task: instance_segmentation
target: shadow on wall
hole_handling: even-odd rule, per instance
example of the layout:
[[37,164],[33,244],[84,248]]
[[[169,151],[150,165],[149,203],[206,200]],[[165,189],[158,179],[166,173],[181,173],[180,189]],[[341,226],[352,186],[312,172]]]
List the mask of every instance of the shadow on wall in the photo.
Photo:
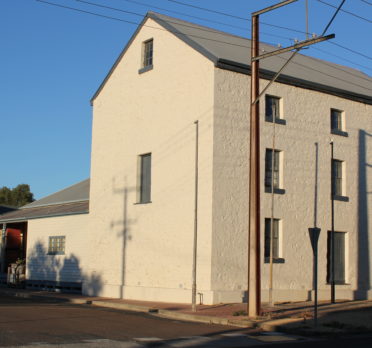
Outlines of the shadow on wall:
[[82,292],[82,287],[84,284],[84,292],[90,295],[94,295],[98,294],[102,288],[102,280],[100,275],[96,274],[89,275],[83,272],[80,266],[79,258],[72,254],[68,255],[49,255],[47,249],[41,241],[37,241],[33,248],[28,252],[26,267],[27,267],[26,282],[26,286],[29,288],[67,292]]
[[372,142],[372,135],[363,130],[359,130],[359,154],[358,163],[359,167],[358,172],[358,231],[358,249],[357,290],[355,291],[354,298],[359,299],[368,299],[368,290],[371,290],[371,269],[370,265],[371,261],[370,256],[370,238],[368,234],[369,233],[368,198],[368,194],[372,194],[372,192],[367,192],[368,185],[367,178],[368,180],[367,169],[372,169],[372,163],[367,163],[367,150],[368,140]]
[[136,192],[136,187],[129,187],[126,185],[127,179],[125,176],[124,181],[124,188],[116,188],[115,179],[114,177],[112,182],[113,186],[113,193],[118,194],[123,197],[123,215],[121,220],[111,222],[110,227],[111,229],[118,228],[119,230],[117,236],[121,241],[121,261],[120,298],[124,298],[124,287],[126,283],[126,270],[127,258],[126,256],[127,242],[132,240],[132,236],[130,232],[130,226],[134,224],[136,221],[128,217],[128,195],[132,192]]

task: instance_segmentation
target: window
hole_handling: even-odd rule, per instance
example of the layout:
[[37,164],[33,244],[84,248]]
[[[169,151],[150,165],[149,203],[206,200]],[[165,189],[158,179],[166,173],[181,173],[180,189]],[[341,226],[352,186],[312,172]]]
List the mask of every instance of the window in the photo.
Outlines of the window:
[[331,125],[331,133],[334,134],[344,136],[348,136],[348,132],[345,132],[344,112],[339,110],[333,109],[331,109],[330,117]]
[[282,118],[281,111],[281,98],[273,96],[267,95],[265,97],[265,120],[268,122],[273,122],[274,119],[276,124],[277,123],[285,124],[285,120]]
[[139,195],[138,199],[138,203],[150,203],[151,201],[151,152],[150,154],[146,154],[142,155],[139,156],[139,189],[138,193]]
[[[273,219],[273,262],[276,263],[284,263],[284,259],[282,257],[281,259],[280,246],[280,220],[278,219]],[[269,263],[270,261],[270,250],[271,222],[271,218],[265,218],[265,232],[264,255],[264,259],[265,263]]]
[[142,50],[142,57],[141,68],[138,73],[142,73],[152,69],[153,65],[153,39],[151,39],[144,42],[143,41]]
[[48,254],[51,255],[61,255],[65,254],[65,236],[50,236],[49,239]]
[[[334,280],[336,284],[345,284],[345,237],[346,233],[342,232],[334,232]],[[331,244],[332,232],[328,230],[327,243],[327,282],[331,284],[331,273],[332,263],[331,254],[332,256]]]
[[[277,150],[273,151],[272,149],[266,149],[265,160],[265,182],[264,180],[265,188],[265,192],[271,192],[272,185],[274,189],[274,193],[284,193],[284,190],[280,189],[280,163],[281,151]],[[274,157],[272,156],[274,152]]]

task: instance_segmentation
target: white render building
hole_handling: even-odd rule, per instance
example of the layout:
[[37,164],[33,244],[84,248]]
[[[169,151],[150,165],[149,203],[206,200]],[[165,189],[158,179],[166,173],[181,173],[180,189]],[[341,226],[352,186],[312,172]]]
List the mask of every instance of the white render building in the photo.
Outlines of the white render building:
[[[121,298],[190,303],[193,254],[196,120],[199,124],[197,280],[197,292],[202,294],[204,303],[239,302],[246,300],[248,249],[248,181],[250,84],[250,40],[151,12],[145,18],[92,99],[93,111],[93,132],[88,214],[76,216],[22,217],[21,210],[0,216],[0,221],[5,227],[12,223],[28,221],[27,237],[27,278],[30,283],[62,281],[79,283],[84,294]],[[321,228],[319,243],[319,287],[321,300],[330,298],[329,271],[329,239],[331,227],[331,191],[334,198],[336,297],[344,299],[372,298],[372,79],[359,71],[298,54],[260,102],[261,118],[261,222],[262,300],[268,299],[270,220],[274,199],[274,237],[273,241],[274,271],[274,301],[303,300],[312,299],[313,279],[312,252],[308,229],[315,226]],[[43,269],[43,263],[56,262],[57,257],[61,265],[66,258],[74,261],[60,278],[43,272],[33,273],[38,279],[30,278],[35,262]],[[287,54],[261,61],[261,90],[284,62]],[[51,237],[64,237],[60,253],[49,253]],[[31,257],[37,241],[46,251],[42,261]],[[80,227],[67,233],[75,220]],[[334,161],[331,160],[331,140],[334,145]],[[275,48],[262,44],[261,49],[267,51]],[[77,263],[80,271],[74,273],[73,267]],[[275,128],[275,148],[273,152],[274,124]],[[73,196],[76,188],[67,189]],[[272,180],[275,191],[271,195]]]

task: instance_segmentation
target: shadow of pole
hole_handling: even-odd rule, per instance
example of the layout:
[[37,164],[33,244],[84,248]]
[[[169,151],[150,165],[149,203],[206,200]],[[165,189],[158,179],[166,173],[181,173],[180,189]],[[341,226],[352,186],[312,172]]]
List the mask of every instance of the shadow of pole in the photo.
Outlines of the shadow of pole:
[[[128,188],[126,182],[126,177],[124,181],[125,183],[123,189],[119,189],[113,188],[113,193],[123,195],[123,219],[120,221],[116,221],[111,223],[111,227],[119,226],[123,228],[121,230],[118,234],[118,237],[121,237],[121,261],[120,294],[120,298],[123,299],[124,297],[124,288],[126,281],[127,251],[126,253],[127,245],[127,241],[132,239],[132,237],[129,232],[130,232],[130,224],[135,221],[128,218],[128,196],[129,192],[137,190],[136,187]],[[113,187],[115,184],[114,179],[113,181]]]

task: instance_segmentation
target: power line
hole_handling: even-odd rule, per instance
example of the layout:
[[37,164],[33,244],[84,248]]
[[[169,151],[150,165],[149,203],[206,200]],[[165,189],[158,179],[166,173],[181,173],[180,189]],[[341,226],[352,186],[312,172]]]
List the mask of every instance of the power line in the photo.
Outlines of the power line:
[[[320,73],[323,75],[325,75],[340,81],[342,81],[355,86],[372,91],[372,89],[349,81],[329,74],[325,72],[308,66],[297,62],[293,62],[291,63],[305,68],[309,70],[315,71]],[[287,59],[278,55],[277,57],[283,60],[285,60]],[[361,76],[353,75],[356,77],[360,77]],[[340,69],[340,68],[335,67],[336,69]],[[341,69],[343,71],[345,72],[345,71]],[[370,81],[370,79],[367,80]],[[310,56],[309,58],[311,58]]]
[[366,0],[360,0],[363,2],[367,4],[372,6],[372,3],[371,3]]
[[365,69],[370,70],[372,71],[372,68],[360,64],[345,58],[339,55],[334,54],[329,52],[315,47],[310,47],[313,49],[322,52],[331,56],[337,57],[339,59],[343,60],[352,64],[356,66],[358,66]]
[[[372,23],[372,21],[368,19],[358,15],[352,12],[346,10],[342,10],[341,8],[340,12],[341,11],[348,14],[360,19],[366,21],[370,23]],[[337,8],[337,7],[322,0],[316,0],[319,2],[328,6],[335,8]]]
[[[122,22],[138,26],[141,24],[136,22],[117,18],[116,17],[108,16],[89,11],[84,10],[71,7],[50,2],[45,0],[35,0],[35,1],[58,7],[67,9],[83,13],[92,15]],[[235,44],[230,42],[229,42],[213,39],[195,35],[191,34],[185,34],[181,32],[177,31],[174,31],[143,24],[145,25],[142,26],[154,29],[159,30],[170,32],[177,34],[193,37],[210,41],[217,42],[233,46],[248,48],[251,46]],[[225,35],[230,35],[226,33],[225,33]],[[193,28],[197,28],[199,27],[195,27]]]
[[[167,0],[165,1],[176,3],[180,5],[197,9],[204,11],[221,15],[233,18],[250,22],[252,20],[251,19],[238,16],[224,12],[222,12],[199,6],[188,4],[178,0]],[[299,33],[306,34],[306,32],[292,28],[284,27],[285,26],[280,26],[265,22],[260,22],[260,24],[268,26],[286,30]]]
[[347,47],[341,45],[337,43],[330,41],[325,41],[328,42],[330,44],[332,44],[339,47],[344,49],[353,53],[361,56],[368,59],[372,60],[372,57],[366,55],[357,51],[351,49]]
[[[134,25],[139,26],[139,23],[110,16],[103,15],[88,11],[54,3],[48,1],[42,0],[35,0],[38,2],[44,3],[48,5],[54,6],[79,12],[96,16],[104,18],[122,22]],[[190,34],[186,34],[188,36],[215,42],[217,42],[233,46],[248,48],[251,48],[251,46],[243,45],[236,44],[224,41],[208,38]],[[349,83],[362,88],[367,88],[364,86],[358,85],[349,81],[333,76],[316,69],[307,66],[300,63],[292,62],[295,64],[320,73],[341,81]],[[185,35],[184,33],[177,31],[173,31],[161,28],[143,24],[144,27],[152,28],[153,29],[165,31],[178,34]],[[285,60],[287,59],[278,55],[277,57],[281,59]],[[356,77],[361,78],[359,75],[353,75]],[[82,0],[75,0],[78,1],[87,2]],[[225,35],[230,35],[226,33]]]
[[[226,13],[218,11],[212,10],[208,8],[197,6],[185,3],[179,0],[165,0],[167,1],[176,3],[185,6],[199,9],[205,11],[213,13],[216,13],[241,20],[250,21],[250,19],[245,18]],[[328,43],[333,44],[348,51],[366,58],[368,59],[372,59],[372,58],[364,54],[341,45],[333,42],[334,41],[327,41]],[[308,34],[304,31],[298,30],[291,28],[270,24],[271,23],[260,22],[260,24],[266,25],[272,27],[278,28],[294,32],[302,33],[303,34]],[[367,1],[365,0],[361,0],[365,2]],[[369,4],[371,3],[366,2]]]
[[[120,0],[126,2],[133,3],[140,6],[145,6],[143,7],[149,8],[149,7],[164,11],[171,13],[173,13],[191,18],[197,19],[203,21],[226,26],[233,28],[242,30],[246,31],[250,31],[250,27],[243,27],[234,25],[219,21],[217,21],[205,18],[187,14],[182,12],[171,10],[161,7],[150,4],[144,3],[139,1],[131,0]],[[268,36],[276,37],[278,38],[291,40],[291,38],[285,37],[277,34],[273,34],[264,32],[261,33]],[[101,7],[105,7],[106,6],[90,3],[92,5]],[[119,9],[113,8],[110,9],[117,10]],[[176,24],[178,23],[172,22]],[[139,15],[143,16],[142,14]],[[80,0],[75,0],[78,1]]]

